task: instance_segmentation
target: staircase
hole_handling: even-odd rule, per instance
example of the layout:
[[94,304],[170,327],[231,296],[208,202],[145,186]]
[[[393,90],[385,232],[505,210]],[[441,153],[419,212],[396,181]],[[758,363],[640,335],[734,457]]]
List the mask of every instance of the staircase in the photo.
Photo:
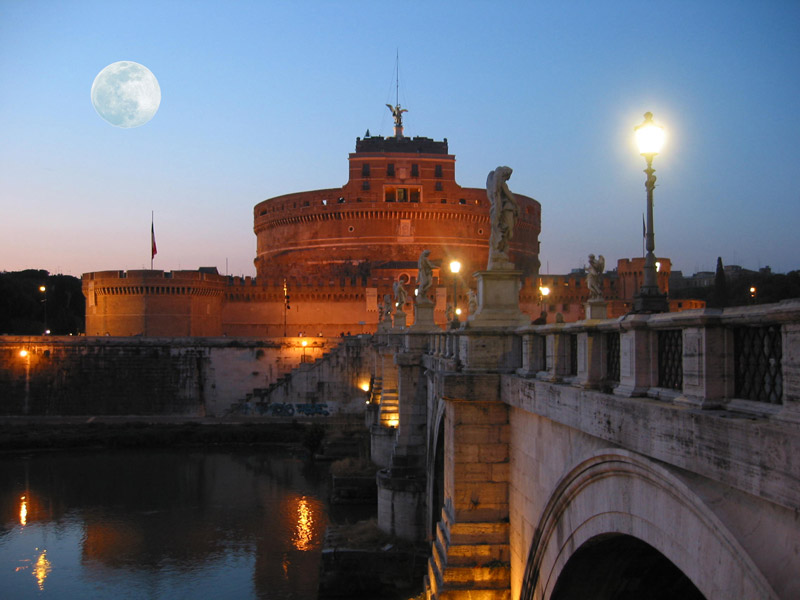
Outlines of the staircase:
[[425,581],[427,600],[510,600],[510,567],[509,524],[505,522],[471,522],[455,523],[449,517],[447,509],[442,510],[442,519],[437,525],[437,531]]

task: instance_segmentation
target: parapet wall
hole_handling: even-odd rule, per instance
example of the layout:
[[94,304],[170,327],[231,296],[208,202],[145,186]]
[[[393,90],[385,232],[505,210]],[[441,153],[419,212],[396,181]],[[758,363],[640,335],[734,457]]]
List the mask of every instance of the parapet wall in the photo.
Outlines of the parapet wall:
[[314,361],[340,343],[340,339],[294,338],[275,340],[251,340],[216,338],[17,337],[1,336],[0,344],[0,415],[157,415],[222,416],[235,404],[259,389],[266,389],[304,361]]

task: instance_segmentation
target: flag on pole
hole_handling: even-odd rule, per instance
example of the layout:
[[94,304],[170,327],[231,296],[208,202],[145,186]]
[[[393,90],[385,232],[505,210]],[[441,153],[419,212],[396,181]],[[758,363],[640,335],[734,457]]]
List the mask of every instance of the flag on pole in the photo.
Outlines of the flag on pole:
[[151,213],[151,262],[154,257],[157,253],[157,248],[155,239],[154,228],[153,216]]

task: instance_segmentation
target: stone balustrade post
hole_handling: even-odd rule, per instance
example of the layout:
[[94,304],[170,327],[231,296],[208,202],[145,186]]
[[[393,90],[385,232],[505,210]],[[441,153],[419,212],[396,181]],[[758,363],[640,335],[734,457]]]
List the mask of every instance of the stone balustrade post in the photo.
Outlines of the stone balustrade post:
[[789,421],[800,422],[800,323],[785,323],[782,328],[782,358],[783,380],[783,408],[779,414],[782,419]]
[[597,329],[578,332],[577,363],[577,375],[573,384],[588,389],[596,389],[600,387],[605,374],[605,360],[604,335]]
[[545,337],[529,330],[521,331],[522,366],[517,370],[517,374],[524,377],[534,377],[540,372],[545,370],[545,362],[546,358],[545,345]]
[[569,334],[563,331],[563,326],[559,326],[558,329],[553,330],[547,335],[546,342],[546,350],[545,371],[544,380],[552,382],[559,382],[569,375],[570,371],[569,338]]
[[653,346],[656,342],[655,337],[647,327],[650,315],[644,314],[634,314],[626,316],[621,322],[620,341],[620,384],[614,389],[614,394],[629,397],[646,395],[657,379],[657,365],[654,358],[656,354]]
[[719,309],[706,309],[701,312],[693,311],[690,316],[683,319],[676,319],[676,324],[681,325],[683,330],[683,355],[682,368],[683,376],[682,395],[675,400],[703,408],[718,408],[733,394],[732,378],[726,376],[726,372],[732,369],[732,353],[733,337],[731,331],[726,331],[721,325]]

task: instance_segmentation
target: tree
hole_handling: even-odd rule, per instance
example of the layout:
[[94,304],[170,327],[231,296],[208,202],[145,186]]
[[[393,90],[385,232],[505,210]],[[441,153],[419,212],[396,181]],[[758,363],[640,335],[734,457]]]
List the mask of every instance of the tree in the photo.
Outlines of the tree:
[[718,256],[713,291],[709,299],[709,306],[723,308],[729,304],[727,280],[721,257]]

